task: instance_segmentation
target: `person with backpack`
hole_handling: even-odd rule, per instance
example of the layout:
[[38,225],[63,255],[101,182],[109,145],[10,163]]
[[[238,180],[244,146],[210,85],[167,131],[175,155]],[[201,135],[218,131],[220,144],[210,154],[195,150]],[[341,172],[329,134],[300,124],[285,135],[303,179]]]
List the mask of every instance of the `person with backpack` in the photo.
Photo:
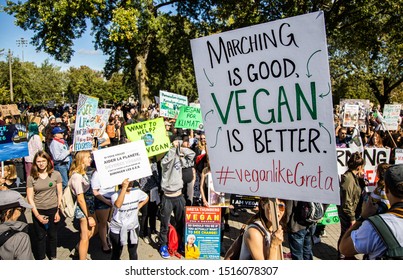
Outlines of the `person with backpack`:
[[18,218],[24,213],[26,208],[32,208],[17,191],[11,190],[0,191],[0,260],[32,260],[34,259],[31,247],[30,238],[28,234],[28,224],[18,221]]
[[365,254],[369,260],[380,259],[403,259],[403,164],[398,164],[388,168],[384,176],[385,183],[384,190],[391,206],[385,213],[377,214],[379,206],[370,199],[364,203],[361,215],[351,227],[345,233],[342,238],[339,246],[341,253],[351,257],[357,254]]
[[58,237],[57,235],[58,227],[61,217],[59,210],[62,198],[62,178],[60,173],[53,168],[51,157],[44,151],[38,151],[33,159],[33,164],[30,175],[27,180],[27,199],[32,208],[32,218],[35,240],[34,248],[35,259],[43,260],[46,256],[50,259],[56,259],[57,255],[57,249]]
[[313,260],[313,235],[314,235],[317,223],[324,215],[324,209],[322,203],[287,200],[286,204],[287,214],[286,224],[287,223],[288,240],[290,249],[291,256],[293,260]]

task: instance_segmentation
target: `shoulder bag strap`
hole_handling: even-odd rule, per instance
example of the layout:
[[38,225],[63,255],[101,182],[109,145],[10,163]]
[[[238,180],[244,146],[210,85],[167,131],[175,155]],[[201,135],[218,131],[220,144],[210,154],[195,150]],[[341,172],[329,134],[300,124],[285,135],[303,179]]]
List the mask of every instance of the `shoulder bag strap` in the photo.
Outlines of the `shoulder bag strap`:
[[400,247],[400,245],[393,233],[391,231],[389,227],[385,222],[380,216],[381,215],[375,215],[368,218],[368,219],[374,227],[377,232],[380,236],[389,249],[387,250],[395,249]]

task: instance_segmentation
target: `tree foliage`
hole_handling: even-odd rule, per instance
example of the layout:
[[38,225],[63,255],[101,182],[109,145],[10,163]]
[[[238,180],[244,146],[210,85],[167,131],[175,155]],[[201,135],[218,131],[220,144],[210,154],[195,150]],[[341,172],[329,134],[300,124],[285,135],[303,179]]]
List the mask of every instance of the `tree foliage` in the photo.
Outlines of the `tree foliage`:
[[[109,57],[105,66],[104,74],[108,79],[121,70],[123,74],[122,80],[128,89],[127,96],[137,92],[141,89],[141,94],[150,96],[158,94],[159,88],[193,97],[197,96],[195,80],[192,66],[189,40],[197,37],[315,11],[322,10],[325,14],[334,98],[336,104],[340,98],[360,97],[370,99],[382,105],[394,101],[403,102],[402,85],[403,78],[402,31],[401,17],[403,6],[403,0],[241,0],[172,0],[82,0],[74,1],[29,0],[22,2],[7,1],[7,12],[14,15],[18,26],[35,31],[32,43],[40,50],[45,51],[61,61],[68,62],[73,54],[74,40],[82,35],[90,21],[96,49],[100,49]],[[168,6],[172,8],[161,9]]]

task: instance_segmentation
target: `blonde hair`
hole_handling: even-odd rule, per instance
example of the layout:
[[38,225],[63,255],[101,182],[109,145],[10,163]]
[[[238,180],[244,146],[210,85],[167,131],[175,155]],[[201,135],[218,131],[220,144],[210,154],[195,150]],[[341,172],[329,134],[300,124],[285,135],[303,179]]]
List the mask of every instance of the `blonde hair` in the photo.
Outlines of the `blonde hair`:
[[4,166],[4,170],[8,172],[8,176],[4,179],[13,180],[17,178],[16,166],[13,164],[9,164]]
[[82,175],[85,175],[86,173],[86,168],[87,168],[84,164],[84,158],[92,153],[89,151],[80,151],[76,153],[71,166],[70,168],[69,175],[71,177],[73,173],[78,173]]

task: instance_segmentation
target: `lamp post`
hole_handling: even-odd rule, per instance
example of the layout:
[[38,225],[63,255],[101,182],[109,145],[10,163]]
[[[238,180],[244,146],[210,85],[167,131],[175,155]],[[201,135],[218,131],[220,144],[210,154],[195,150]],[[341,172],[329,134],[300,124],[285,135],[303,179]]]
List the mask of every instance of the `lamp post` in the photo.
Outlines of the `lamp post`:
[[24,62],[24,53],[23,48],[26,47],[27,47],[28,41],[22,37],[21,38],[16,40],[17,46],[22,48],[22,62]]
[[142,104],[141,100],[142,96],[141,97],[142,93],[142,65],[141,60],[138,65],[138,94],[139,96],[138,103],[139,101],[140,113],[142,109]]
[[10,49],[9,48],[8,55],[9,69],[10,85],[10,100],[12,104],[14,100],[13,91],[13,87],[12,70],[12,54]]

